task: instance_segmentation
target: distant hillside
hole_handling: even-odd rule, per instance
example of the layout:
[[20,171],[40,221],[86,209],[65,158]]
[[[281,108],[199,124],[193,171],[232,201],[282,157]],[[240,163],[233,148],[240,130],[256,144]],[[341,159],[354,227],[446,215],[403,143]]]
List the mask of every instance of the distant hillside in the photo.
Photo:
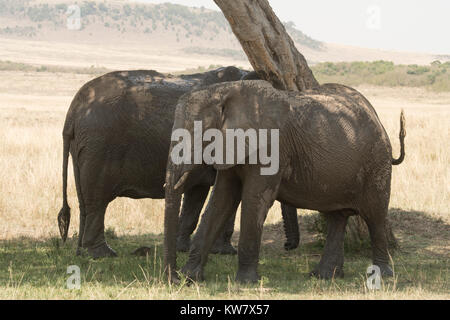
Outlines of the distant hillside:
[[[155,41],[159,44],[163,38],[165,46],[181,47],[186,49],[185,53],[193,53],[213,55],[219,55],[247,60],[240,46],[232,33],[228,23],[221,12],[199,8],[194,8],[167,3],[157,5],[132,2],[118,1],[99,2],[93,1],[54,1],[47,3],[41,1],[25,0],[0,0],[0,35],[5,36],[31,39],[77,41],[83,40],[104,42],[113,41],[124,38],[129,41]],[[299,31],[292,22],[287,22],[285,27],[296,43],[302,46],[317,50],[321,48],[322,44]],[[67,8],[75,2],[80,7],[81,18],[81,29],[77,32],[67,30]]]
[[[94,65],[101,68],[139,68],[143,66],[154,66],[166,71],[175,71],[189,68],[206,67],[212,64],[232,64],[240,66],[249,66],[248,60],[242,49],[221,12],[202,8],[195,8],[167,3],[157,5],[127,0],[88,1],[84,0],[0,0],[0,60],[8,60],[23,63],[74,66],[84,68]],[[436,60],[443,62],[450,60],[450,55],[436,55],[421,53],[397,52],[326,43],[312,39],[296,28],[292,22],[286,22],[285,26],[299,50],[306,58],[310,65],[326,62],[376,61],[380,60],[391,61],[397,64],[410,64],[427,65]],[[71,30],[67,27],[68,17],[72,15],[67,9],[74,3],[80,8],[80,30]]]

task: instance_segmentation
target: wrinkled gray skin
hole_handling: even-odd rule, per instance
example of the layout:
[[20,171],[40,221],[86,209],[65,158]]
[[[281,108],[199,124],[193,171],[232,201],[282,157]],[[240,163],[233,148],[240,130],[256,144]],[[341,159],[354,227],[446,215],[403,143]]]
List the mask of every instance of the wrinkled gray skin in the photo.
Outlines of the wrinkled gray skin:
[[[204,73],[179,77],[167,76],[154,71],[127,71],[110,73],[90,81],[81,88],[74,98],[67,114],[63,132],[64,150],[63,177],[63,207],[58,216],[59,227],[62,238],[66,240],[70,219],[70,209],[67,202],[67,168],[69,152],[72,156],[76,186],[80,209],[80,224],[77,255],[84,247],[93,258],[117,255],[106,243],[104,233],[104,216],[108,204],[117,197],[164,199],[164,181],[176,102],[180,96],[195,88],[220,82],[238,80],[248,72],[232,67],[227,67]],[[181,227],[178,236],[178,250],[187,251],[190,245],[190,236],[197,225],[199,215],[210,188],[214,182],[216,171],[211,166],[199,169],[192,175],[189,181],[190,188],[186,189],[180,221]],[[286,249],[297,248],[299,237],[297,223],[296,209],[283,204],[283,216],[291,221],[285,225],[296,225],[296,228],[288,227]],[[234,216],[212,249],[213,253],[232,254],[236,252],[230,242],[234,226]]]
[[[343,239],[348,216],[357,214],[361,215],[368,225],[373,249],[373,263],[379,266],[383,275],[391,276],[385,229],[385,224],[389,201],[392,164],[400,164],[404,156],[404,120],[402,116],[400,138],[402,147],[401,156],[396,160],[392,159],[390,140],[374,109],[362,95],[352,88],[335,84],[325,84],[316,89],[301,93],[275,90],[267,81],[242,81],[215,85],[202,90],[195,91],[180,98],[176,111],[174,129],[184,128],[192,132],[194,121],[203,121],[203,130],[214,128],[221,130],[225,138],[225,129],[280,129],[280,170],[276,175],[266,176],[260,174],[261,165],[214,165],[218,172],[212,194],[198,230],[192,241],[189,260],[182,270],[190,279],[202,280],[209,249],[241,202],[241,221],[238,251],[238,268],[236,281],[253,282],[259,279],[257,271],[263,224],[269,209],[275,200],[300,208],[322,211],[328,219],[328,230],[326,243],[320,263],[311,274],[323,278],[343,275],[344,252]],[[165,263],[171,279],[176,281],[176,257],[174,231],[176,227],[181,193],[191,173],[199,168],[194,165],[176,165],[169,161],[166,180],[165,243]]]

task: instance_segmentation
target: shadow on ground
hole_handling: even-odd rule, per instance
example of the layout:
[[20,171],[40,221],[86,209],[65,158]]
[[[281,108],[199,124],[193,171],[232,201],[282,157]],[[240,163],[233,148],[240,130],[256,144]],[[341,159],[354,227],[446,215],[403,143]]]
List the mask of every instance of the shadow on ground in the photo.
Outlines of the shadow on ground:
[[[388,218],[394,233],[399,242],[399,247],[396,251],[403,253],[416,254],[424,254],[440,258],[450,258],[450,224],[447,224],[442,218],[434,217],[427,213],[418,211],[408,211],[397,208],[391,208]],[[324,241],[318,233],[311,232],[307,226],[307,219],[303,214],[298,216],[300,232],[300,244],[299,248],[293,251],[302,252],[302,247],[306,247],[309,251],[313,250],[320,254],[324,244]],[[265,225],[262,242],[265,249],[270,251],[279,252],[284,250],[285,235],[282,222],[275,224]],[[370,258],[370,238],[367,242],[360,244],[354,244],[346,243],[346,254],[357,254],[361,251],[365,253],[369,252]],[[237,243],[239,236],[239,232],[235,232],[233,236],[233,242]]]
[[[130,236],[117,236],[111,229],[107,233],[108,242],[118,253],[120,257],[95,260],[88,257],[75,255],[77,239],[72,237],[64,244],[57,238],[39,240],[28,238],[21,238],[0,241],[0,286],[23,285],[46,288],[50,286],[64,287],[67,279],[67,266],[78,265],[82,271],[83,281],[109,287],[124,286],[134,281],[153,281],[161,283],[164,279],[162,269],[163,262],[162,235],[150,234]],[[399,239],[400,249],[392,254],[398,273],[397,286],[416,285],[418,281],[426,288],[428,280],[434,283],[448,272],[450,226],[442,220],[421,212],[392,209],[389,216],[394,232]],[[279,292],[293,293],[310,289],[315,280],[309,278],[308,273],[320,259],[323,242],[317,239],[317,235],[309,233],[304,225],[304,217],[300,214],[301,239],[300,248],[287,252],[282,248],[285,240],[282,224],[265,225],[260,263],[260,273],[263,277],[265,285]],[[237,256],[228,256],[211,255],[205,271],[206,282],[205,289],[212,294],[229,290],[229,284],[234,278],[237,267]],[[370,264],[370,248],[364,247],[360,250],[352,251],[347,248],[345,266],[345,278],[340,283],[345,286],[360,287],[366,269]],[[149,255],[143,257],[132,255],[133,251],[142,246],[150,247]],[[187,258],[187,254],[178,254],[178,265],[182,266]],[[237,231],[232,240],[236,246],[239,235]]]
[[437,258],[450,259],[450,224],[446,223],[442,218],[432,216],[424,212],[416,211],[407,211],[397,208],[390,209],[389,218],[396,237],[400,240],[400,246],[399,250],[403,253],[424,255]]

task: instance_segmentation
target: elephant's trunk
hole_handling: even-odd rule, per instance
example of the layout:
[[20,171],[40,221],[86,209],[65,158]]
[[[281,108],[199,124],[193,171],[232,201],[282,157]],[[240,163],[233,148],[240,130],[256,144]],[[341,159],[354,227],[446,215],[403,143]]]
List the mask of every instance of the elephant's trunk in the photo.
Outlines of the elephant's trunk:
[[176,282],[178,279],[176,272],[176,240],[178,232],[179,215],[182,191],[183,188],[175,188],[179,181],[182,175],[182,166],[173,164],[169,158],[166,175],[165,198],[165,207],[164,230],[164,261],[165,271],[169,277],[169,281]]

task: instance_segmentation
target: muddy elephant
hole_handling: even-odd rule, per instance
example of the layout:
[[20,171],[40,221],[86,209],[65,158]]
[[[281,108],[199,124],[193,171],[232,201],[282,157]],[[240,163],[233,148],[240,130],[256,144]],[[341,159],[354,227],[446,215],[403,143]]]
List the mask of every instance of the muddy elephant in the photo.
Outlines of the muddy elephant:
[[[67,170],[69,151],[72,157],[75,181],[80,210],[80,222],[77,255],[84,247],[93,258],[117,255],[106,243],[104,232],[104,217],[108,204],[117,197],[164,199],[164,180],[176,104],[179,97],[193,89],[216,83],[241,79],[247,72],[234,67],[227,67],[203,73],[176,77],[159,73],[155,71],[123,71],[108,73],[85,84],[75,96],[67,113],[63,131],[63,207],[58,216],[58,225],[64,242],[67,236],[70,220],[70,210],[67,200]],[[216,171],[210,166],[194,173],[189,182],[190,188],[185,190],[182,214],[180,220],[181,227],[178,236],[178,249],[186,252],[189,248],[191,234],[197,225],[199,215],[210,188],[214,182]],[[283,204],[283,216],[291,221],[286,224],[287,241],[285,245],[288,250],[298,246],[299,238],[296,209]],[[216,253],[236,253],[230,242],[235,220],[230,219],[228,226],[212,250]]]
[[[385,232],[385,224],[389,202],[392,165],[400,164],[404,158],[404,118],[402,113],[400,134],[401,154],[399,159],[393,159],[390,140],[373,107],[358,91],[345,86],[334,84],[325,84],[316,89],[303,92],[276,91],[267,81],[240,81],[210,86],[205,89],[193,91],[181,97],[177,106],[173,132],[186,132],[190,136],[200,123],[204,135],[215,133],[218,138],[222,137],[222,143],[214,145],[228,160],[228,154],[236,151],[229,145],[228,130],[260,131],[269,129],[274,139],[260,137],[258,142],[253,143],[253,151],[260,149],[278,151],[278,169],[267,173],[267,163],[248,161],[250,153],[246,153],[247,160],[239,162],[226,162],[220,157],[210,162],[218,171],[212,194],[198,230],[192,241],[189,258],[182,271],[188,278],[202,280],[209,249],[241,202],[241,223],[238,250],[238,267],[236,280],[242,282],[254,282],[260,278],[257,271],[263,224],[269,209],[275,200],[300,208],[322,211],[328,219],[328,230],[325,248],[320,262],[311,274],[324,278],[343,276],[344,252],[343,239],[348,216],[358,214],[366,221],[370,233],[373,255],[373,264],[379,266],[383,275],[392,276]],[[176,229],[181,193],[191,175],[200,165],[178,160],[176,150],[182,141],[172,140],[170,153],[173,158],[168,163],[166,180],[165,211],[165,241],[164,246],[166,270],[172,279],[176,279],[176,258],[174,230]],[[203,150],[212,147],[206,138],[202,142]],[[190,144],[183,143],[183,148],[188,148]],[[248,139],[247,151],[251,149]],[[239,159],[233,154],[230,159]]]

